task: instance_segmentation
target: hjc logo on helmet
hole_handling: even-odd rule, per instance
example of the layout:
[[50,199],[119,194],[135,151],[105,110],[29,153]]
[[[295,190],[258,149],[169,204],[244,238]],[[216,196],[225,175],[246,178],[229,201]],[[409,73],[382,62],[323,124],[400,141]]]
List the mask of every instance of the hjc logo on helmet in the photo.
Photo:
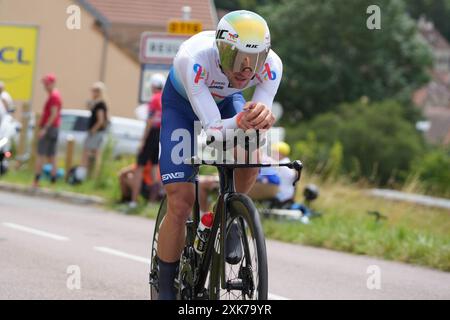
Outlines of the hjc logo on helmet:
[[258,45],[254,44],[248,44],[247,43],[246,48],[258,48]]
[[224,40],[225,38],[224,33],[228,33],[228,30],[217,30],[216,37],[216,39]]
[[[235,34],[229,32],[229,30],[227,30],[221,29],[216,32],[216,39],[220,40],[224,40],[226,39],[228,41],[235,42],[238,40],[239,36],[236,32]],[[227,38],[225,38],[225,33],[227,34]]]

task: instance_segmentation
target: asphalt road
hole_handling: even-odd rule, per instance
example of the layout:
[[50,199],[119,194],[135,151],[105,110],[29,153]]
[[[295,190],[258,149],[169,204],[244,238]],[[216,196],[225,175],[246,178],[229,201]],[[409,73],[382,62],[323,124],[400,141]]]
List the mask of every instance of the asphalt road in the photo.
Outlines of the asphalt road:
[[[0,299],[149,299],[148,280],[150,246],[154,222],[148,219],[109,212],[99,208],[72,205],[40,198],[0,192]],[[269,262],[269,289],[271,299],[450,299],[450,274],[429,269],[366,257],[271,241],[267,241]],[[379,272],[379,282],[380,288],[369,289],[367,285],[369,276],[373,281],[372,267]]]

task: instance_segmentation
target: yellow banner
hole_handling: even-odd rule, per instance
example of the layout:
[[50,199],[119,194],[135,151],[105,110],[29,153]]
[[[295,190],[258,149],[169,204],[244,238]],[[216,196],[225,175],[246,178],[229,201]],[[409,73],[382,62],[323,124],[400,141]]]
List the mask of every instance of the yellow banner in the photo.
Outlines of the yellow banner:
[[11,95],[14,100],[31,101],[34,70],[36,66],[36,54],[38,31],[37,27],[27,26],[4,25],[0,24],[0,81],[5,82],[5,88]]

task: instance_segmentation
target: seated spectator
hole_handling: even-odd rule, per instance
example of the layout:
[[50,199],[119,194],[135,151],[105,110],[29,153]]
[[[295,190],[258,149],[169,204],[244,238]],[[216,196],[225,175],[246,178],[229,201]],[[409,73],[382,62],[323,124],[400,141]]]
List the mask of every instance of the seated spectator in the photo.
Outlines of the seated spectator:
[[201,213],[207,212],[211,209],[208,197],[210,192],[213,191],[218,190],[219,186],[219,179],[218,175],[199,175],[198,185],[199,199],[199,204]]
[[251,190],[249,191],[248,196],[254,200],[269,200],[275,198],[279,191],[280,179],[275,168],[261,168],[259,174],[255,183]]
[[[130,201],[132,197],[132,190],[135,179],[135,176],[137,165],[133,164],[122,169],[119,174],[119,180],[121,192],[121,196],[120,203],[126,203]],[[155,183],[152,179],[152,163],[149,161],[144,167],[142,175],[142,179],[140,191],[140,195],[147,201],[152,198],[156,199],[161,200],[163,195],[162,190],[151,189],[151,186]],[[158,194],[152,195],[151,193],[155,192]]]
[[[276,201],[281,208],[286,204],[294,202],[295,192],[295,188],[293,184],[296,178],[296,171],[287,167],[278,167],[277,170],[280,180],[279,190],[275,197]],[[276,162],[283,163],[288,163],[292,161],[289,158],[290,151],[290,147],[287,143],[283,142],[279,142],[272,147],[272,155]]]

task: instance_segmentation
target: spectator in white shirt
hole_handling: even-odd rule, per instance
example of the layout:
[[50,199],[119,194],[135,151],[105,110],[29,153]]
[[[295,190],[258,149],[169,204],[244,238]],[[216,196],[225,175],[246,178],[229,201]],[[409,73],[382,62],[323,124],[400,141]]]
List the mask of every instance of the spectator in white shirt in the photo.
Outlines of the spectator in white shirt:
[[[280,203],[283,203],[294,199],[295,195],[295,187],[292,185],[296,178],[296,172],[292,169],[285,167],[278,167],[278,174],[280,178],[280,183],[278,191],[276,197]],[[287,143],[283,142],[279,142],[272,147],[272,155],[274,159],[279,161],[279,163],[287,163],[292,161],[289,158],[290,151],[290,147]]]
[[13,111],[14,110],[13,101],[10,94],[5,90],[5,86],[3,82],[1,80],[0,83],[0,118],[3,115]]

